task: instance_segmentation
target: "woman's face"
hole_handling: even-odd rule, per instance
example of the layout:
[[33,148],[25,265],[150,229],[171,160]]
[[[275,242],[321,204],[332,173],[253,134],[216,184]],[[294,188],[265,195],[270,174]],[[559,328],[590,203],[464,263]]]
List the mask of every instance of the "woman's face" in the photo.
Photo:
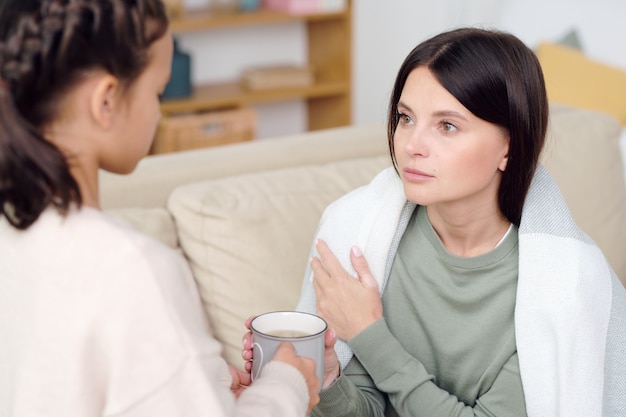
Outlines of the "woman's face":
[[398,168],[408,200],[420,205],[458,208],[466,211],[497,207],[497,193],[502,171],[506,168],[509,145],[509,137],[505,129],[476,117],[442,86],[426,67],[417,67],[410,74],[402,91],[397,110],[400,116],[393,140]]

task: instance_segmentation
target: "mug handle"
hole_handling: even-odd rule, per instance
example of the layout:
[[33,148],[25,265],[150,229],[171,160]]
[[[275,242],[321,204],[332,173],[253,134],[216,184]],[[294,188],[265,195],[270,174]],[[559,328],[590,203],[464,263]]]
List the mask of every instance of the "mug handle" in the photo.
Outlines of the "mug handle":
[[251,373],[251,377],[253,381],[258,377],[261,371],[262,366],[263,362],[263,351],[261,345],[257,343],[253,343],[252,348],[254,353],[254,348],[257,347],[258,351],[260,354],[260,358],[255,358],[254,357],[253,362],[256,362],[258,360],[259,365],[256,368],[256,372],[254,372],[255,367],[253,363],[253,372]]

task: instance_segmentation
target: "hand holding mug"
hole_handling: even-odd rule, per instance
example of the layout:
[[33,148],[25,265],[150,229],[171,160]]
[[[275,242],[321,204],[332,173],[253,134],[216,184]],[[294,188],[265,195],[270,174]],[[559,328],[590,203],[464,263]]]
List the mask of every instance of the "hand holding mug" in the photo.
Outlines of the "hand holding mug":
[[320,382],[316,373],[316,364],[314,360],[310,358],[302,356],[298,356],[292,343],[288,342],[282,342],[278,347],[272,360],[284,362],[296,368],[303,376],[306,382],[309,394],[309,404],[307,408],[307,415],[311,410],[319,401],[319,386]]
[[[340,371],[340,367],[334,347],[337,339],[333,329],[328,329],[324,334],[324,343],[323,366],[322,383],[321,388],[324,389],[331,385],[339,375]],[[242,356],[245,361],[245,370],[251,374],[253,371],[253,362],[254,358],[253,345],[254,344],[252,332],[250,331],[244,335],[242,342],[243,347]],[[250,316],[245,323],[246,328],[251,329],[251,322],[257,316]]]
[[228,366],[231,376],[231,391],[237,398],[241,394],[246,387],[250,385],[251,381],[251,377],[249,373],[238,369],[230,365]]

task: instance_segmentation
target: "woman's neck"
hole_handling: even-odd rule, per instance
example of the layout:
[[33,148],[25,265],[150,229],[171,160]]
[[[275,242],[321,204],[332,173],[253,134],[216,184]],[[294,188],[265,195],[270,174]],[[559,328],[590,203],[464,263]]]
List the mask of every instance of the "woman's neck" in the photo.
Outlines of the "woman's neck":
[[481,208],[480,210],[465,212],[460,214],[439,206],[428,206],[426,209],[430,223],[439,237],[447,251],[457,256],[466,257],[475,257],[490,252],[498,245],[509,229],[510,223],[501,213],[498,209]]

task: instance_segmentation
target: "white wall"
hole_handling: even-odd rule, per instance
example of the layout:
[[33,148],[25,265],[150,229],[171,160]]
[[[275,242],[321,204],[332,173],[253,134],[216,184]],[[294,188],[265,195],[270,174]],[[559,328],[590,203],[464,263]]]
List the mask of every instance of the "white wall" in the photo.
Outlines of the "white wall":
[[576,29],[581,39],[585,54],[592,58],[626,70],[626,0],[584,0],[580,1],[562,0],[505,0],[506,6],[498,20],[499,25],[516,34],[529,45],[533,45],[542,40],[548,40],[559,38],[564,33],[571,29]]
[[[626,0],[353,0],[353,124],[384,123],[388,98],[396,72],[408,52],[421,41],[443,30],[465,25],[474,25],[498,28],[512,32],[532,47],[542,40],[556,40],[572,29],[577,29],[586,54],[603,62],[626,69]],[[283,25],[201,32],[181,36],[181,45],[194,54],[193,77],[196,82],[218,81],[237,78],[241,70],[249,65],[283,62],[296,64],[305,62],[307,53],[304,27],[299,24]],[[260,119],[259,138],[305,131],[306,123],[304,104],[300,101],[259,106]],[[189,7],[206,5],[209,0],[184,0]]]
[[421,0],[415,1],[403,0],[368,1],[354,0],[354,19],[353,88],[353,124],[364,124],[385,121],[389,96],[395,79],[396,73],[407,54],[420,42],[445,29],[480,21],[476,16],[476,7],[472,7],[471,2],[484,4],[484,15],[492,19],[502,6],[501,0]]

